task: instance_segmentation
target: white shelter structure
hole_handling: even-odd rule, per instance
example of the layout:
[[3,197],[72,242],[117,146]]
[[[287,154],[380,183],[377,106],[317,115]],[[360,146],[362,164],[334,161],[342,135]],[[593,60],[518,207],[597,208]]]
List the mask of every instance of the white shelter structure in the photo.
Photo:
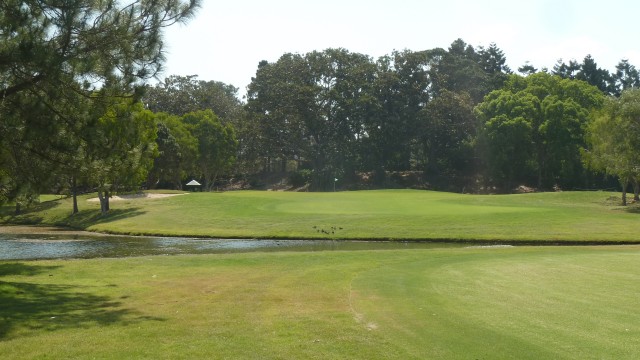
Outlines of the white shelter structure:
[[185,185],[189,187],[194,191],[198,189],[199,188],[196,188],[201,186],[201,184],[195,180],[192,180]]

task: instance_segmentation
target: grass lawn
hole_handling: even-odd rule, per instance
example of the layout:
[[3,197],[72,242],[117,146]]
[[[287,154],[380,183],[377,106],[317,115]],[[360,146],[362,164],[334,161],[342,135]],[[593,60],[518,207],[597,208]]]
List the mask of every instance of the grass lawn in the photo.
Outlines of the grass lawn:
[[88,197],[79,198],[80,214],[70,217],[71,203],[69,199],[46,201],[21,216],[13,216],[11,207],[5,206],[0,212],[0,222],[63,225],[95,231],[127,234],[174,235],[243,238],[411,239],[490,240],[515,241],[577,241],[640,242],[636,229],[639,217],[633,206],[625,209],[617,205],[619,194],[604,192],[567,192],[514,195],[471,195],[411,190],[385,190],[329,193],[302,193],[245,191],[218,193],[196,193],[160,199],[133,199],[111,203],[112,211],[108,216],[100,217],[98,203],[86,201]]
[[3,359],[86,358],[105,359],[141,358],[158,359],[497,359],[638,359],[640,348],[640,246],[567,247],[455,248],[442,249],[300,253],[262,253],[186,256],[162,256],[110,259],[0,262],[0,353]]

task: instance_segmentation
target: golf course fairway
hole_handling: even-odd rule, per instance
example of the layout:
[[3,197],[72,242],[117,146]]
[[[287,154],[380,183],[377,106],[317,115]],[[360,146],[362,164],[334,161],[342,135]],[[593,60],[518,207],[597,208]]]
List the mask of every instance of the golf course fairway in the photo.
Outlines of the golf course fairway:
[[530,359],[637,359],[640,352],[640,246],[570,247],[484,247],[405,250],[164,256],[79,260],[0,262],[0,351],[3,359],[79,358],[110,359],[135,358],[164,359]]

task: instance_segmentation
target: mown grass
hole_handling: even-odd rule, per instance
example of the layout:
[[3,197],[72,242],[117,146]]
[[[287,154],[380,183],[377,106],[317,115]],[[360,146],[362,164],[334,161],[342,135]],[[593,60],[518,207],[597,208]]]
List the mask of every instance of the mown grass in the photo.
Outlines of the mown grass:
[[263,253],[54,261],[0,262],[0,353],[3,359],[76,358],[112,359],[133,358],[172,359],[212,358],[221,359],[582,359],[586,358],[635,359],[640,355],[640,250],[640,246],[581,247],[451,248],[444,249],[299,253]]
[[11,215],[12,208],[4,207],[0,220],[6,223],[25,223],[68,226],[95,231],[128,234],[203,236],[237,238],[277,238],[394,239],[426,240],[431,239],[521,241],[587,241],[634,242],[640,241],[635,230],[639,215],[617,205],[611,198],[618,195],[606,192],[567,192],[512,195],[469,195],[411,190],[388,190],[328,193],[303,193],[247,191],[219,193],[194,193],[162,199],[136,199],[120,202],[113,202],[110,216],[100,216],[98,203],[89,203],[86,196],[80,200],[81,213],[70,217],[71,204],[69,199],[46,202],[20,216]]

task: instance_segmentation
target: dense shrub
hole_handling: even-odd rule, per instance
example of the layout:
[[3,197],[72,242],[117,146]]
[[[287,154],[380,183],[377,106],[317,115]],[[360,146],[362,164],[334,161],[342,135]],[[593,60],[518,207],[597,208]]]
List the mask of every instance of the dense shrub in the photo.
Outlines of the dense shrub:
[[292,173],[289,176],[289,184],[293,187],[301,187],[309,183],[310,183],[312,176],[312,170],[307,169],[303,169]]

